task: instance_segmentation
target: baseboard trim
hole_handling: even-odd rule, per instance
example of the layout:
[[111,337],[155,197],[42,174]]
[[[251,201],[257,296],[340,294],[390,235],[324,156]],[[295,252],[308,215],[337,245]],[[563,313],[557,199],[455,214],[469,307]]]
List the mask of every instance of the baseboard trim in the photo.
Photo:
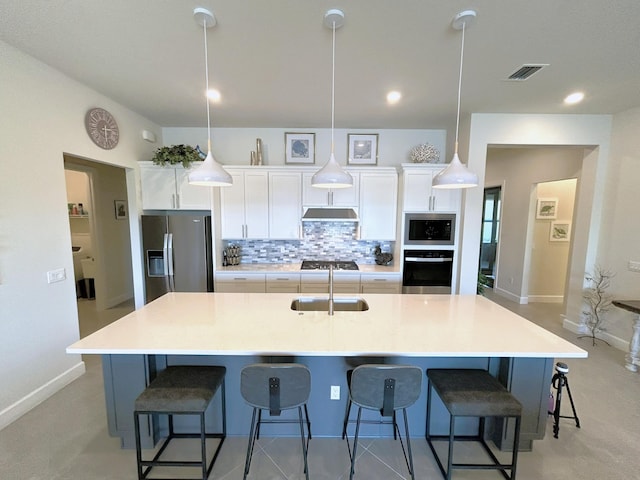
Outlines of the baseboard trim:
[[0,412],[0,431],[7,426],[53,395],[67,385],[84,374],[86,370],[85,363],[81,360],[80,362],[30,393]]
[[123,294],[113,297],[109,298],[105,303],[106,305],[106,309],[112,308],[117,306],[133,298],[133,295],[132,295],[128,293],[123,293]]
[[564,299],[562,295],[530,295],[528,297],[529,303],[563,303]]
[[[625,352],[629,350],[629,340],[622,339],[616,336],[610,334],[606,332],[602,332],[597,335],[607,342],[612,346],[616,348]],[[589,335],[589,333],[585,334],[582,329],[581,330],[582,325],[575,322],[569,320],[565,318],[563,321],[563,328],[564,328],[579,335]],[[585,337],[582,341],[589,342],[589,338]]]
[[500,288],[496,287],[494,287],[494,293],[495,293],[501,296],[519,304],[527,304],[528,302],[528,298],[526,297],[522,297],[515,295],[510,292]]

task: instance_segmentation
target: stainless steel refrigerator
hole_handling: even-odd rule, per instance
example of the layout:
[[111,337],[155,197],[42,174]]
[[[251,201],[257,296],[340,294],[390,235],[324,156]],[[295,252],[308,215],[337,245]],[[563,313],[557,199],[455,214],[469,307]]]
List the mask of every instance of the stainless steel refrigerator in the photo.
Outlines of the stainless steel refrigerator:
[[213,292],[213,278],[211,220],[211,216],[189,215],[176,213],[171,215],[142,215],[142,237],[145,262],[146,304],[168,292]]

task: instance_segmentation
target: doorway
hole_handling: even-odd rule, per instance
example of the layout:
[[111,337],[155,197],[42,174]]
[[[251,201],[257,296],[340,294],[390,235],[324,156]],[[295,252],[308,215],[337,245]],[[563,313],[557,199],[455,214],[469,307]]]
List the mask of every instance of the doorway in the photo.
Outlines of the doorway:
[[533,194],[535,202],[535,211],[530,214],[533,219],[528,243],[529,251],[529,274],[527,284],[527,292],[528,302],[563,303],[568,279],[572,234],[572,224],[574,213],[577,185],[577,178],[567,179],[536,183]]
[[126,169],[64,154],[64,167],[67,186],[70,232],[73,247],[80,247],[74,256],[74,274],[80,282],[76,282],[80,337],[85,336],[133,310],[133,278],[131,238],[128,221],[122,221],[116,213],[115,206],[128,202]]
[[495,283],[497,254],[500,229],[501,195],[501,187],[493,187],[485,188],[483,196],[483,204],[479,270],[479,282],[486,287],[493,289]]

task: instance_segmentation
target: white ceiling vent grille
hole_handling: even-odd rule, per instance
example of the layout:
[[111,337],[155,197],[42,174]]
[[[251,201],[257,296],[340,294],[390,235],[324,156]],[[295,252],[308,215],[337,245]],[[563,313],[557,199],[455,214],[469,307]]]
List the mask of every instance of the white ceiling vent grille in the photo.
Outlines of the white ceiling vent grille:
[[533,75],[538,72],[543,68],[550,64],[524,64],[514,72],[508,76],[507,81],[523,81],[529,79]]

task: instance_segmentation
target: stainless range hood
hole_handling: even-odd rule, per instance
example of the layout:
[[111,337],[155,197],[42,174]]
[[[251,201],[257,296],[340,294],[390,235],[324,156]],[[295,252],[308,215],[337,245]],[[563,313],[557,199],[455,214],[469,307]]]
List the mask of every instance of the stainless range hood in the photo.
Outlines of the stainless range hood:
[[358,222],[359,220],[355,211],[351,208],[308,208],[305,212],[302,218],[302,221],[325,221],[348,222]]

